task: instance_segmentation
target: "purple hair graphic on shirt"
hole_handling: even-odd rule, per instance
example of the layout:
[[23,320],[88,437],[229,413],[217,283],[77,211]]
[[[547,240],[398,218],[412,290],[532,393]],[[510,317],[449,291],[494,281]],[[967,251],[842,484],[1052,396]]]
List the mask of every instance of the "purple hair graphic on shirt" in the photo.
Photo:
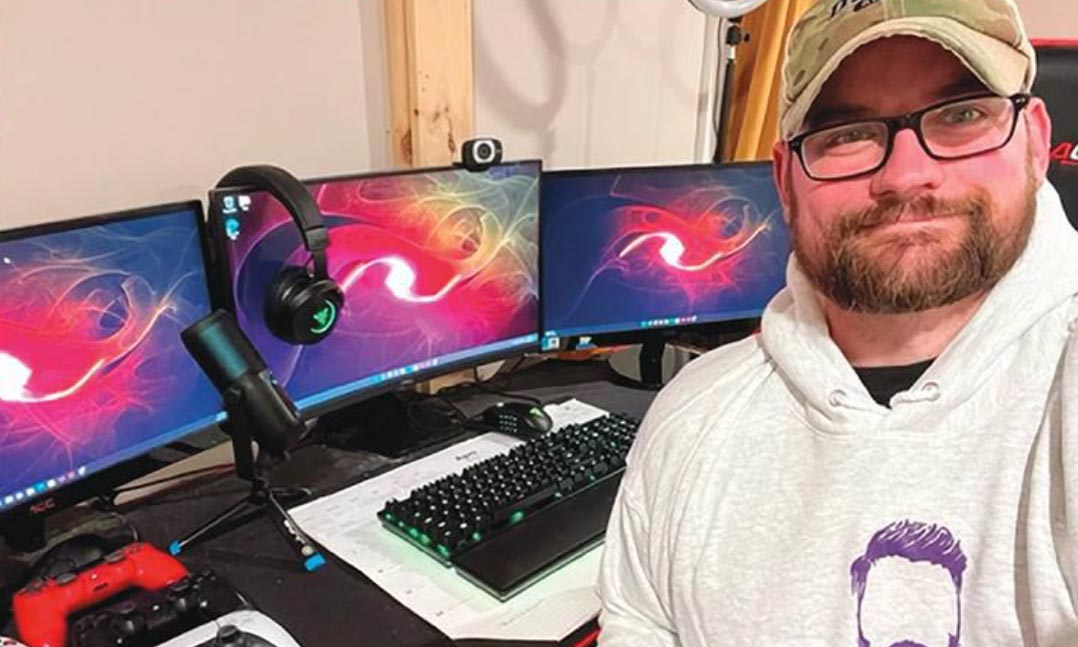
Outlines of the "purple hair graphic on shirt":
[[958,541],[945,526],[902,520],[878,530],[869,541],[864,554],[853,561],[850,569],[852,590],[857,600],[858,647],[960,647],[962,582],[967,560]]

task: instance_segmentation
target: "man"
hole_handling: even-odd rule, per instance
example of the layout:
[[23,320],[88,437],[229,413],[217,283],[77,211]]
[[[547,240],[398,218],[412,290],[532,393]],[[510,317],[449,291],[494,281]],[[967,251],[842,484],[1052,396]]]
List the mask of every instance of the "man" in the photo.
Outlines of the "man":
[[760,334],[697,359],[659,396],[640,430],[607,535],[601,583],[603,647],[758,645],[762,647],[1078,645],[1078,485],[1071,403],[1078,407],[1078,359],[1066,351],[1071,329],[1078,329],[1078,241],[1046,176],[1051,125],[1043,102],[1027,94],[1035,74],[1034,55],[1012,0],[826,0],[811,7],[795,28],[785,63],[782,138],[774,153],[776,177],[794,242],[786,289],[767,307]]

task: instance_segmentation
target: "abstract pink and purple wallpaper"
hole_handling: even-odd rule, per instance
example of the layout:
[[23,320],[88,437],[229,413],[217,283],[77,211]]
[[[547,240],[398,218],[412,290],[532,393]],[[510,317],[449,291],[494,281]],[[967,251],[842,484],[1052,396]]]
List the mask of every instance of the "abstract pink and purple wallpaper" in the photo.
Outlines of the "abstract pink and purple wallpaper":
[[198,224],[201,214],[193,209],[175,211],[171,211],[14,239],[0,234],[0,506],[42,493],[45,489],[130,458],[211,424],[222,406],[218,395],[180,343],[180,330],[211,311]]
[[297,347],[274,338],[266,326],[263,311],[267,289],[284,264],[303,265],[308,256],[292,219],[277,201],[264,192],[241,195],[223,207],[216,234],[226,238],[226,259],[239,322],[278,379],[302,409],[415,372],[484,354],[536,345],[538,332],[538,217],[539,163],[503,164],[482,172],[451,169],[334,180],[308,184],[329,228],[328,269],[345,293],[345,304],[335,329],[327,340],[313,346]]
[[647,328],[757,317],[771,297],[784,285],[789,243],[770,163],[720,166],[697,166],[544,173],[542,192],[543,298],[544,335],[557,337],[623,332]]

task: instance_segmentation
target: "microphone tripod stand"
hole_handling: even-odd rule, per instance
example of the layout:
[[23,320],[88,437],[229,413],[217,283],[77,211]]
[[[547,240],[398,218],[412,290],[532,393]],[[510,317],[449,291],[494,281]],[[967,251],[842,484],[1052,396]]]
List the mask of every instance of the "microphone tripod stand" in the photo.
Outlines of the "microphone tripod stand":
[[274,452],[267,450],[265,444],[259,443],[260,451],[255,459],[252,442],[259,440],[256,434],[252,434],[252,427],[242,395],[236,390],[230,390],[225,397],[227,420],[220,426],[232,439],[236,473],[238,477],[251,483],[251,489],[248,495],[183,537],[169,544],[169,552],[175,557],[188,547],[210,537],[227,524],[251,512],[267,514],[299,558],[305,571],[314,571],[325,564],[325,558],[295,522],[285,507],[313,495],[313,489],[306,488],[271,487],[268,473],[274,465],[287,459],[287,451]]

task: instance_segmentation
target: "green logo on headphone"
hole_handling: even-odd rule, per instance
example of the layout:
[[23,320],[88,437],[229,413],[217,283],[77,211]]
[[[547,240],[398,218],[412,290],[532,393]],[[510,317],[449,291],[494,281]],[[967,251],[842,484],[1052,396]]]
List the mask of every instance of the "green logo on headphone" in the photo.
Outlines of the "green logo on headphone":
[[333,325],[337,316],[336,306],[330,301],[326,301],[322,307],[312,315],[313,324],[309,331],[313,334],[318,335],[325,334]]

